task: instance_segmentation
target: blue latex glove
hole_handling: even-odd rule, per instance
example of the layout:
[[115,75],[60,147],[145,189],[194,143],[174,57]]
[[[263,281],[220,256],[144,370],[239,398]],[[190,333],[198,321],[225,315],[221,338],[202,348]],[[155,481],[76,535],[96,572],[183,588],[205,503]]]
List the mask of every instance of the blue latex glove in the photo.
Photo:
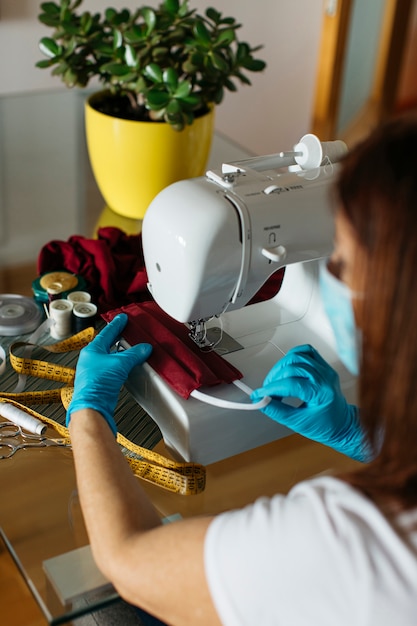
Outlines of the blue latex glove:
[[[255,390],[251,395],[251,401],[256,402],[269,395],[273,400],[261,411],[275,421],[310,439],[324,444],[356,460],[363,461],[370,460],[363,432],[359,420],[358,407],[348,404],[341,390],[338,374],[320,355],[311,345],[301,345],[290,350],[270,371],[264,381],[264,387]],[[302,401],[301,405],[297,408],[281,402],[281,398],[297,398]]]
[[124,351],[110,353],[110,349],[119,338],[121,333],[126,325],[128,317],[123,313],[116,316],[95,338],[91,343],[81,350],[76,369],[73,397],[68,409],[66,421],[67,427],[73,412],[86,408],[90,408],[99,412],[105,419],[116,437],[117,429],[114,419],[114,413],[120,390],[133,367],[143,363],[150,355],[152,348],[149,344],[138,344]]

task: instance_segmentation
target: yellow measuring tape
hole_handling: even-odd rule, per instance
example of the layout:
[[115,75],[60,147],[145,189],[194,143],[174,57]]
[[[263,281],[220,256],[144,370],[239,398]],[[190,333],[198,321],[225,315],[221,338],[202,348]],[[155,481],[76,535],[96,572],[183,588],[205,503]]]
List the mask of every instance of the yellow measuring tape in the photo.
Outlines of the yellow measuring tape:
[[[16,393],[6,393],[0,392],[0,402],[8,402],[24,410],[56,430],[66,443],[71,443],[68,429],[49,417],[44,416],[31,409],[28,405],[41,404],[62,403],[67,410],[72,397],[75,369],[44,361],[16,355],[20,348],[28,353],[38,345],[21,342],[16,342],[9,347],[9,356],[12,367],[19,375],[36,377],[65,383],[64,387],[52,390],[32,391]],[[173,492],[185,495],[194,495],[202,492],[205,487],[206,474],[205,467],[197,463],[176,462],[159,454],[135,444],[118,432],[117,440],[134,474],[139,477]],[[80,349],[87,345],[96,335],[94,328],[88,328],[64,341],[53,344],[39,346],[50,353],[61,353]]]

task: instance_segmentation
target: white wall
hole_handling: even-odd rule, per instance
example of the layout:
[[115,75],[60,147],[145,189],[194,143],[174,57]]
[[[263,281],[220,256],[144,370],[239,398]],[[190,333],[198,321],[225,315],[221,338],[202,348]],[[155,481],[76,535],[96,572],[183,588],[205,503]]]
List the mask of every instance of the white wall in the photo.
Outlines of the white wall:
[[[269,65],[264,73],[251,75],[252,87],[242,86],[237,93],[228,93],[223,103],[217,110],[217,128],[249,150],[257,154],[265,154],[289,148],[310,128],[322,14],[323,0],[211,0],[190,0],[190,8],[196,8],[201,12],[208,6],[212,5],[225,14],[234,16],[242,25],[238,36],[252,45],[264,44],[264,48],[259,54]],[[56,78],[50,76],[48,70],[41,70],[34,67],[35,62],[42,57],[38,49],[38,39],[48,34],[48,29],[37,21],[41,0],[0,0],[0,95],[51,89],[64,89]],[[133,0],[112,0],[108,3],[101,0],[84,0],[81,9],[99,11],[108,6],[136,8],[140,2]],[[158,0],[147,0],[145,4],[156,5]]]

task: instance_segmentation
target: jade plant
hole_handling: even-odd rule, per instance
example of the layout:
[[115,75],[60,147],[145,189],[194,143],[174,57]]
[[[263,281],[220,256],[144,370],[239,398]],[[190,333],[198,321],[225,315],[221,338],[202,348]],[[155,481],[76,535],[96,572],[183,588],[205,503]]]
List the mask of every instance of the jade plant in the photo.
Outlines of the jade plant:
[[189,6],[188,0],[165,0],[156,7],[142,6],[135,10],[107,8],[101,13],[79,12],[83,0],[62,0],[42,3],[39,21],[53,29],[51,36],[40,39],[40,49],[47,58],[35,64],[40,68],[52,68],[52,74],[60,77],[68,87],[86,87],[94,77],[113,96],[114,108],[102,111],[117,116],[132,119],[165,121],[178,131],[222,101],[226,90],[237,91],[236,82],[251,85],[247,72],[261,72],[267,64],[254,56],[261,46],[253,47],[238,39],[237,32],[241,25],[232,17],[225,17],[213,7],[207,8],[203,16]]

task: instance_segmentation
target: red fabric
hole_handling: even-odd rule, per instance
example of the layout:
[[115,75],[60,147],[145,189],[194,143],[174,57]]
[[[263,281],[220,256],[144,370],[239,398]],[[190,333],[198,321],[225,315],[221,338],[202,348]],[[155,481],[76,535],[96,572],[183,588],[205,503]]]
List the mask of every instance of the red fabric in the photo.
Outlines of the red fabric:
[[285,268],[281,268],[274,273],[270,277],[260,289],[247,304],[246,306],[271,299],[273,297],[278,293],[281,287],[283,280],[285,272]]
[[[108,227],[99,229],[97,239],[89,239],[75,234],[66,241],[54,240],[48,243],[42,248],[38,257],[38,275],[53,271],[65,270],[83,277],[95,303],[101,312],[134,302],[140,302],[153,300],[147,288],[147,275],[144,263],[141,234],[135,235],[128,235],[116,227]],[[269,299],[278,293],[283,279],[284,269],[276,271],[252,299],[249,304]],[[177,277],[180,285],[181,277]]]
[[148,360],[153,369],[182,397],[187,399],[192,391],[202,386],[212,386],[222,383],[230,383],[235,380],[242,378],[242,373],[215,352],[202,352],[188,336],[188,330],[185,325],[174,320],[162,311],[155,302],[144,302],[140,304],[131,304],[103,314],[103,318],[108,322],[112,320],[116,314],[123,312],[127,314],[129,318],[128,323],[122,335],[131,346],[144,342],[153,345],[153,350]]
[[99,230],[97,239],[90,239],[76,235],[70,237],[67,242],[56,240],[50,242],[43,247],[38,257],[38,269],[39,275],[53,271],[65,270],[82,276],[87,281],[87,287],[101,312],[126,303],[152,299],[147,289],[147,276],[144,264],[141,235],[128,235],[116,227],[107,227]]

